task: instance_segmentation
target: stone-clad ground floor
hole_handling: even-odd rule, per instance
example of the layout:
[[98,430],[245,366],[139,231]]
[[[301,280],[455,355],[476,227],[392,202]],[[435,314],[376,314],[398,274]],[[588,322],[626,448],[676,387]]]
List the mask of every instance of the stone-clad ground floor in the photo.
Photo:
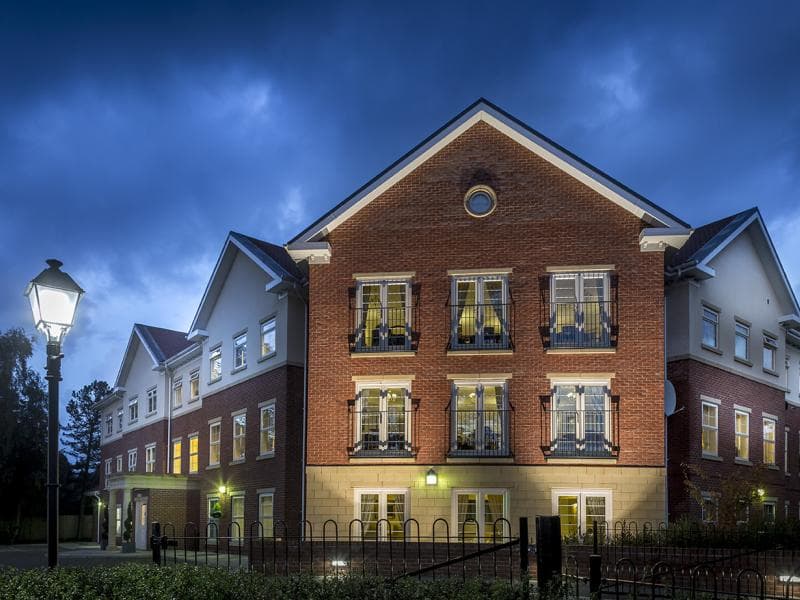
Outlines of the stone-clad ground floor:
[[436,482],[426,480],[430,467],[426,465],[373,465],[311,466],[307,468],[307,518],[319,532],[326,520],[336,521],[340,531],[347,532],[352,519],[360,519],[368,530],[377,527],[378,520],[384,519],[382,527],[398,528],[401,521],[412,518],[419,522],[421,535],[429,536],[437,520],[436,536],[443,535],[446,527],[438,518],[446,521],[452,535],[457,535],[459,524],[467,521],[474,530],[473,519],[484,536],[491,537],[493,524],[500,518],[508,520],[515,536],[519,517],[559,514],[562,519],[562,532],[567,535],[586,534],[593,520],[606,522],[610,528],[618,521],[636,521],[642,526],[646,521],[656,526],[665,520],[665,470],[661,467],[620,467],[611,465],[549,466],[524,466],[501,464],[449,464],[433,466]]

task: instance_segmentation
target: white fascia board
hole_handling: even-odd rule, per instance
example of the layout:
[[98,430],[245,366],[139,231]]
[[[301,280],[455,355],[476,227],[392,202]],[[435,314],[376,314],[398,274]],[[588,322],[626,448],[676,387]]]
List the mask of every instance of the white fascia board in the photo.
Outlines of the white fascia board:
[[797,314],[788,314],[790,315],[785,315],[779,318],[779,323],[783,326],[789,329],[800,329],[800,316]]
[[663,228],[646,228],[641,231],[639,237],[639,243],[641,251],[652,251],[663,250],[668,246],[679,249],[686,243],[693,230],[681,227],[665,227]]
[[284,246],[291,257],[296,263],[305,260],[312,264],[326,264],[330,262],[331,254],[331,247],[329,243],[324,241],[318,242],[298,242]]
[[[210,294],[212,285],[221,266],[232,239],[230,233],[226,239],[208,282],[191,324],[188,331],[193,332],[198,329],[198,322],[200,318],[200,314]],[[192,333],[187,337],[192,342]]]
[[208,338],[208,331],[204,329],[195,329],[190,331],[187,337],[188,340],[200,344],[204,339]]
[[558,148],[532,133],[485,104],[481,104],[442,131],[438,135],[350,200],[335,210],[305,235],[299,242],[312,242],[333,230],[396,183],[444,148],[457,137],[480,121],[488,124],[597,192],[641,219],[647,216],[667,227],[683,227],[680,223],[643,201]]
[[[201,347],[201,343],[195,343],[177,354],[169,358],[165,362],[165,366],[170,369],[172,369],[185,363],[191,360],[200,354]],[[197,334],[197,331],[190,333],[187,337],[188,340],[192,334]]]
[[161,364],[157,357],[154,354],[148,344],[145,340],[143,336],[137,327],[134,327],[135,332],[140,340],[140,344],[145,348],[153,363],[154,368],[159,366]]
[[706,265],[723,250],[735,239],[755,220],[759,219],[758,213],[756,212],[747,219],[729,235],[723,240],[704,258],[700,264]]
[[230,241],[244,254],[249,258],[258,266],[269,275],[274,283],[271,283],[273,286],[280,282],[282,278],[271,268],[259,258],[254,255],[247,247],[234,238],[230,238]]

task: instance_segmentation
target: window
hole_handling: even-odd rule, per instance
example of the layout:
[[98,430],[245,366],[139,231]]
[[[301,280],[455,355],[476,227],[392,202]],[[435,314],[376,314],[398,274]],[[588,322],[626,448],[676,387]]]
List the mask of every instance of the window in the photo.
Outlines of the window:
[[240,414],[233,417],[233,460],[236,461],[245,459],[245,444],[246,422],[246,414]]
[[157,410],[157,389],[155,387],[147,391],[147,410],[148,414],[154,414]]
[[234,365],[234,370],[242,369],[246,367],[247,335],[245,333],[235,337],[233,343]]
[[131,472],[135,471],[137,466],[137,455],[138,453],[136,449],[128,450],[128,471]]
[[362,520],[362,538],[375,539],[377,535],[381,539],[402,539],[404,535],[404,523],[407,517],[407,490],[359,490],[355,491],[356,518]]
[[763,342],[763,369],[774,372],[776,369],[777,341],[775,337],[764,333]]
[[220,379],[222,375],[222,360],[221,347],[219,346],[210,351],[209,356],[209,363],[210,383]]
[[155,471],[156,451],[156,444],[151,444],[145,447],[145,473],[152,473]]
[[509,320],[510,314],[508,279],[506,275],[488,275],[484,276],[453,276],[451,296],[454,301],[451,307],[451,337],[450,350],[501,349],[511,348]]
[[173,467],[171,472],[174,474],[180,474],[182,470],[182,439],[178,439],[172,441],[172,457],[173,455],[172,462]]
[[610,274],[606,272],[582,272],[580,273],[555,273],[551,275],[551,323],[550,348],[576,348],[611,347],[612,304],[610,300]]
[[260,432],[259,455],[266,455],[275,452],[275,403],[272,402],[260,408]]
[[108,436],[112,435],[113,431],[113,418],[111,414],[108,414],[106,418],[106,435]]
[[736,517],[736,521],[737,525],[747,524],[749,522],[750,514],[750,507],[749,503],[743,500],[739,500],[737,507]]
[[598,382],[585,384],[563,383],[556,383],[553,388],[551,419],[551,431],[550,450],[551,456],[577,456],[596,457],[611,456],[613,448],[609,389],[606,382]]
[[105,475],[107,476],[111,475],[112,471],[112,459],[106,459],[105,462]]
[[474,217],[483,217],[487,216],[493,212],[496,206],[496,196],[494,192],[490,187],[483,185],[479,185],[471,188],[466,192],[464,203],[467,213]]
[[776,421],[769,418],[763,418],[763,463],[767,465],[776,465]]
[[407,383],[388,384],[365,384],[358,389],[355,414],[355,437],[353,449],[355,453],[368,455],[407,454],[411,452],[410,391]]
[[712,456],[718,456],[718,413],[719,407],[714,403],[702,402],[702,454]]
[[209,424],[209,465],[211,466],[220,464],[220,441],[221,423],[219,421]]
[[199,396],[199,370],[191,371],[190,378],[190,401],[198,400]]
[[118,421],[118,425],[117,427],[118,431],[122,431],[123,427],[123,425],[124,411],[122,407],[119,407],[117,413]]
[[173,408],[178,408],[182,406],[183,398],[183,388],[182,379],[175,382],[173,389]]
[[135,397],[129,400],[129,423],[132,423],[138,420],[138,398]]
[[475,541],[480,534],[481,540],[491,540],[495,537],[499,538],[511,534],[499,519],[506,518],[507,490],[457,490],[453,490],[453,516],[456,521],[458,539],[463,539],[467,541]]
[[719,506],[719,501],[717,497],[711,494],[703,493],[702,496],[701,513],[702,523],[715,524],[718,522]]
[[261,357],[263,358],[271,355],[276,352],[276,319],[271,318],[261,323]]
[[749,461],[749,420],[750,416],[746,411],[735,410],[735,458],[744,461]]
[[115,534],[120,537],[122,533],[122,505],[117,503],[115,513]]
[[451,417],[451,454],[500,456],[508,454],[510,450],[508,440],[509,436],[507,386],[505,381],[492,382],[488,381],[482,382],[457,381],[452,384]]
[[790,472],[789,467],[789,431],[790,431],[788,427],[786,427],[784,433],[784,470],[786,475],[789,475]]
[[214,540],[219,536],[220,519],[222,513],[222,509],[219,496],[207,496],[208,514],[208,521],[206,529],[206,535],[209,541]]
[[709,347],[716,348],[718,347],[718,334],[719,312],[713,309],[707,307],[703,307],[702,330],[702,344]]
[[776,512],[776,502],[773,500],[765,500],[762,505],[763,509],[763,518],[765,522],[770,523],[775,522]]
[[274,498],[273,493],[269,492],[259,493],[258,499],[259,498],[258,508],[259,512],[259,522],[261,523],[263,535],[265,537],[272,537],[274,532]]
[[189,473],[197,473],[199,469],[199,440],[197,434],[194,434],[188,437],[189,445]]
[[123,459],[122,455],[118,455],[116,458],[116,472],[122,472],[123,468]]
[[735,327],[735,357],[746,361],[749,360],[749,344],[750,330],[749,326],[739,322],[736,322]]
[[598,532],[598,537],[604,537],[612,517],[612,492],[607,490],[552,490],[553,512],[560,516],[562,538],[574,538],[589,534],[593,531],[594,523],[597,522]]
[[377,351],[398,351],[411,350],[411,297],[410,282],[406,280],[392,280],[376,281],[357,281],[356,294],[355,329],[355,342],[353,348],[356,352]]
[[231,519],[229,536],[232,544],[241,544],[245,533],[244,498],[244,494],[237,494],[230,497],[230,503]]

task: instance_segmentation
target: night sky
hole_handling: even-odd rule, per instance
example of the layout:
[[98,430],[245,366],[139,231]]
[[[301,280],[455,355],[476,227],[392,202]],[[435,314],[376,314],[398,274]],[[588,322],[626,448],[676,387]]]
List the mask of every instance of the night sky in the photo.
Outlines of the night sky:
[[3,3],[0,16],[0,329],[32,326],[23,288],[52,255],[87,290],[76,327],[65,341],[64,394],[96,377],[114,381],[133,321],[178,329],[188,328],[226,234],[232,229],[282,244],[481,95],[695,226],[755,205],[760,206],[796,291],[800,282],[800,2],[620,3],[598,1],[569,3],[331,3],[324,6],[295,2],[272,5],[117,2]]

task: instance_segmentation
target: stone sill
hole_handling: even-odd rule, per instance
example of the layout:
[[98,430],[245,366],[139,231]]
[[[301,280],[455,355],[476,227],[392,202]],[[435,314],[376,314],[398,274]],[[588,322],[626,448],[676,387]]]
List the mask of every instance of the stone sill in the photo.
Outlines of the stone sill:
[[701,343],[701,348],[708,351],[716,354],[722,356],[723,352],[717,348],[715,347],[706,345]]
[[752,361],[751,361],[747,359],[735,356],[734,355],[734,360],[739,363],[745,365],[749,367],[752,367],[753,365]]
[[275,458],[275,451],[267,453],[258,455],[255,460],[262,460],[271,459]]
[[574,465],[613,465],[618,463],[618,459],[614,457],[608,458],[580,458],[558,457],[546,457],[545,459],[547,464],[561,465],[565,465],[569,464]]
[[247,460],[243,458],[241,459],[234,460],[230,462],[229,461],[229,466],[231,466],[245,463],[246,461]]
[[748,460],[739,458],[735,458],[734,461],[735,464],[746,466],[753,466],[752,462]]
[[416,355],[416,351],[388,351],[384,352],[350,352],[350,358],[376,358],[399,357],[412,357]]
[[498,350],[490,349],[465,349],[463,350],[447,350],[446,355],[449,356],[472,356],[495,355],[514,355],[514,349],[496,349]]
[[446,463],[451,464],[512,464],[515,462],[513,457],[446,457]]
[[703,460],[706,460],[718,462],[724,462],[723,458],[717,455],[703,454],[702,457]]
[[349,464],[416,464],[416,457],[349,457]]
[[610,347],[608,348],[549,348],[544,352],[547,354],[615,354],[617,351],[617,347]]

